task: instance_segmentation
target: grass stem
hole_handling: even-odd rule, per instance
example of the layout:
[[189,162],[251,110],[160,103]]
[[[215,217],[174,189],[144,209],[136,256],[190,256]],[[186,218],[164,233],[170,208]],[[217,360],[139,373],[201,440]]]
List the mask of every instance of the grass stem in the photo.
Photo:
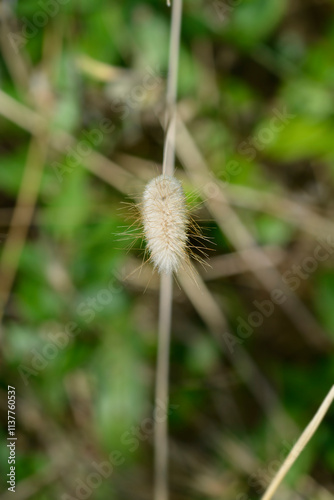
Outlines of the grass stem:
[[155,489],[154,500],[167,500],[168,496],[168,405],[169,399],[168,395],[169,379],[169,356],[172,307],[172,274],[167,274],[163,273],[161,277],[160,296],[159,317],[158,354],[157,363],[155,402],[157,407],[165,409],[165,413],[164,418],[156,418],[155,425],[154,443],[155,449]]
[[[168,500],[168,413],[169,357],[172,309],[172,292],[173,278],[172,274],[162,274],[160,285],[159,327],[158,338],[158,350],[155,399],[156,407],[163,405],[166,410],[165,418],[155,422],[154,445],[155,452],[154,465],[154,500]],[[166,106],[165,139],[163,157],[163,175],[173,175],[175,166],[175,141],[178,68],[182,11],[182,0],[173,0],[172,7],[172,12],[169,57],[169,69],[167,83]]]
[[282,481],[298,457],[318,428],[334,399],[334,386],[333,386],[326,397],[315,415],[297,441],[288,455],[267,489],[261,500],[271,500],[273,497]]
[[165,128],[166,132],[163,159],[163,174],[169,175],[173,175],[174,171],[175,157],[175,140],[176,118],[176,107],[177,89],[180,37],[182,14],[182,0],[174,0],[172,6],[172,12],[171,29],[169,55],[169,64],[167,84],[166,103],[166,109]]

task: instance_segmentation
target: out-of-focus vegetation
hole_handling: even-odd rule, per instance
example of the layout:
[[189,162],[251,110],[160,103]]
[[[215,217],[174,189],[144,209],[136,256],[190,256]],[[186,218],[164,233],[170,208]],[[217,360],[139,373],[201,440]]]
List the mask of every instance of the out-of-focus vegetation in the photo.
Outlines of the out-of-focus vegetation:
[[[2,443],[7,443],[7,385],[16,386],[17,406],[17,498],[40,500],[84,498],[95,499],[151,499],[152,469],[151,425],[155,363],[159,280],[146,268],[133,272],[141,263],[143,253],[136,247],[126,253],[127,242],[117,241],[121,226],[127,225],[122,203],[160,170],[163,145],[162,117],[168,56],[170,12],[164,1],[2,0],[0,7],[1,25],[0,166],[2,300],[6,301],[3,320],[1,357]],[[185,0],[179,78],[179,115],[212,174],[212,185],[207,185],[207,198],[214,196],[217,177],[241,228],[248,232],[238,238],[239,248],[223,231],[204,202],[197,217],[215,244],[210,252],[212,268],[201,273],[210,294],[191,299],[182,287],[175,287],[170,389],[171,499],[222,499],[249,500],[258,498],[333,383],[334,275],[333,265],[334,211],[334,18],[332,1],[287,0]],[[290,473],[276,498],[324,500],[334,497],[333,409]],[[241,259],[250,233],[284,278],[272,286],[262,286],[271,274],[264,259]],[[6,490],[8,448],[3,444],[0,450],[2,490]],[[188,191],[197,190],[178,156],[178,173]],[[271,287],[291,290],[285,301],[270,297]],[[212,320],[211,300],[230,326]],[[27,215],[37,189],[38,195],[27,234]],[[15,255],[21,243],[24,247],[17,267]],[[111,464],[104,472],[97,468],[102,461]],[[231,217],[223,204],[219,213]],[[186,150],[191,164],[193,151]]]

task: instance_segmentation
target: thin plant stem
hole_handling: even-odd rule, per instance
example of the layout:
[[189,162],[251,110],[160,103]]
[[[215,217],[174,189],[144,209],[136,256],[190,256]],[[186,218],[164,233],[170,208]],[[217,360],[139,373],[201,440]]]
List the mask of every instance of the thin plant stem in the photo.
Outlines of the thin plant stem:
[[[48,150],[48,136],[47,131],[31,138],[28,153],[27,159],[19,191],[8,234],[4,244],[0,262],[0,274],[2,286],[0,297],[0,324],[2,322],[6,307],[15,278],[30,225],[32,221]],[[23,217],[22,214],[22,208],[24,208]]]
[[166,117],[165,128],[166,132],[163,159],[163,174],[169,175],[173,175],[174,171],[175,157],[175,140],[176,118],[176,105],[177,89],[180,37],[182,14],[182,0],[174,0],[172,6],[171,33],[170,37],[169,60],[166,100]]
[[[172,274],[161,274],[158,337],[158,348],[156,382],[155,394],[156,416],[154,434],[154,448],[155,452],[154,463],[154,500],[168,500],[168,426],[169,360],[172,308],[173,279]],[[163,174],[173,176],[175,166],[175,140],[176,118],[176,107],[179,53],[182,12],[182,0],[174,0],[172,6],[170,43],[169,54],[169,67],[167,83],[166,106],[165,139],[163,157]],[[162,406],[165,410],[164,418],[157,418],[157,409]]]
[[158,412],[156,411],[154,442],[155,450],[155,483],[154,500],[168,500],[168,409],[169,399],[168,395],[169,389],[169,358],[171,325],[172,303],[172,275],[163,273],[161,276],[160,291],[159,322],[158,352],[156,382],[156,408],[164,408],[164,413],[162,417],[157,418]]
[[326,397],[315,415],[298,440],[295,444],[283,463],[281,467],[267,489],[261,500],[271,500],[273,497],[282,481],[302,451],[308,443],[316,431],[328,410],[334,399],[334,386],[333,386]]

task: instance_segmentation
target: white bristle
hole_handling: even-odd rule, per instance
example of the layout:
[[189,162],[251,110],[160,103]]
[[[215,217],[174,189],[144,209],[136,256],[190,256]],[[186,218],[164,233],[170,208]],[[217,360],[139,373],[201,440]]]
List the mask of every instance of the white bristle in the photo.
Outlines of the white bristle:
[[154,265],[158,268],[159,272],[169,273],[176,272],[185,258],[186,257],[187,231],[188,220],[185,195],[180,182],[175,178],[170,176],[162,175],[155,178],[147,184],[143,195],[142,212],[142,218],[147,246],[150,252]]

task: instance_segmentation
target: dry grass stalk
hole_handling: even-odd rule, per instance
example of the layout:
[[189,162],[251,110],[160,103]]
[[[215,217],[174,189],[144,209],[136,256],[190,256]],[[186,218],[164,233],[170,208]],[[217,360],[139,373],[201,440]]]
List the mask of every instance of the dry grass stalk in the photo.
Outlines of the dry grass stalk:
[[328,410],[334,399],[334,385],[331,389],[313,418],[293,447],[266,491],[261,500],[271,500],[276,492],[279,486],[290,469],[296,460],[310,440],[316,431]]
[[[155,401],[163,403],[166,409],[165,420],[156,422],[154,436],[155,458],[154,464],[155,468],[154,500],[167,500],[168,496],[168,392],[169,366],[169,352],[172,306],[172,273],[161,275],[160,294],[159,327],[157,371],[156,380]],[[175,126],[176,120],[175,115],[180,37],[182,13],[182,0],[174,0],[172,7],[171,33],[170,38],[169,71],[167,85],[167,102],[166,131],[163,164],[163,175],[173,176],[175,161]]]

